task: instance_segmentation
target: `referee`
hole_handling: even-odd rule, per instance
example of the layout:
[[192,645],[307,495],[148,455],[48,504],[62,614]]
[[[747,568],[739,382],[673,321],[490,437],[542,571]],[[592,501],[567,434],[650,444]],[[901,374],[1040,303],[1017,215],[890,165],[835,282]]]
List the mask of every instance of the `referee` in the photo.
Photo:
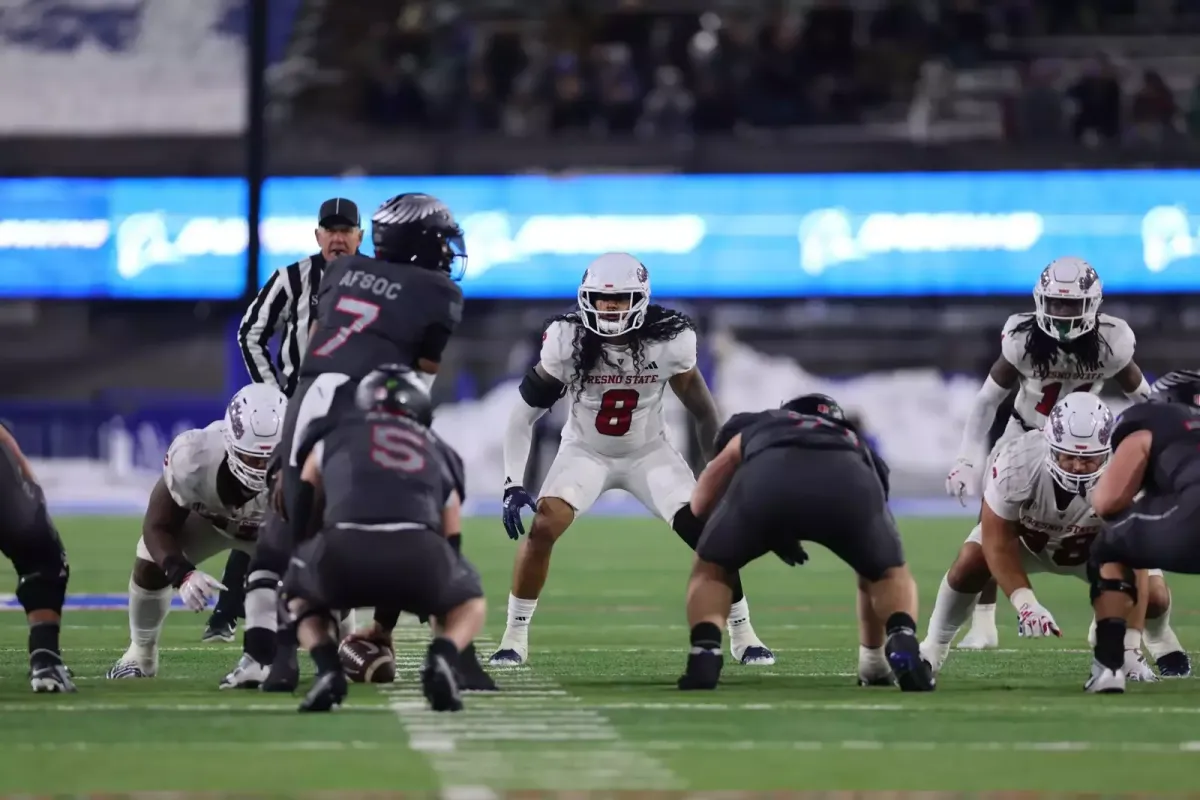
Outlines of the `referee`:
[[[320,252],[274,271],[243,317],[238,333],[238,342],[252,382],[275,384],[290,399],[298,383],[299,367],[305,351],[318,300],[318,287],[326,266],[339,257],[356,253],[363,238],[359,211],[355,203],[345,198],[331,198],[320,206],[315,234]],[[201,640],[232,642],[235,636],[237,618],[244,616],[245,580],[250,561],[249,554],[234,550],[230,554],[221,582],[230,589],[222,592]],[[269,343],[277,332],[280,337],[277,357],[272,360]]]

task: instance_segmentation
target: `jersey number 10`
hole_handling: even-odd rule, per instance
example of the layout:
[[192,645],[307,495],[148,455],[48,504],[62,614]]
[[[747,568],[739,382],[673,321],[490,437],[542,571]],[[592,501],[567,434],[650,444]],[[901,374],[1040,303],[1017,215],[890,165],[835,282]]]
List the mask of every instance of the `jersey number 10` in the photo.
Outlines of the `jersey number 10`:
[[600,408],[596,416],[595,427],[598,433],[607,436],[623,436],[630,430],[634,411],[639,401],[639,395],[637,391],[630,389],[611,389],[602,394]]

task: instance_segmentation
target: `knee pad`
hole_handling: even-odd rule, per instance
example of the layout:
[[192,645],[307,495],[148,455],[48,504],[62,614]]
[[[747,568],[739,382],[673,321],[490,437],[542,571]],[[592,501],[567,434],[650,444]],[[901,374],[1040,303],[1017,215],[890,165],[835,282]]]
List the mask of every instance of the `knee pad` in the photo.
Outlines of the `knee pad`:
[[1105,578],[1100,575],[1099,564],[1088,563],[1088,575],[1091,585],[1090,598],[1093,603],[1105,592],[1121,592],[1127,594],[1136,605],[1138,599],[1138,594],[1135,575],[1133,569],[1122,565],[1123,574],[1121,578]]
[[37,611],[49,610],[61,616],[69,579],[69,567],[65,562],[52,566],[48,565],[39,571],[21,574],[15,595],[27,614]]
[[689,505],[685,505],[677,512],[672,521],[672,528],[683,541],[694,551],[697,546],[704,527],[703,522],[696,517],[691,510]]
[[279,573],[268,569],[256,569],[248,574],[246,585],[246,590],[247,594],[256,590],[268,590],[275,593],[279,592],[281,579]]
[[301,623],[309,618],[319,618],[323,623],[327,630],[331,625],[333,630],[337,630],[339,621],[337,615],[333,613],[329,610],[318,607],[309,607],[298,614],[289,616],[290,624],[293,628],[298,628]]

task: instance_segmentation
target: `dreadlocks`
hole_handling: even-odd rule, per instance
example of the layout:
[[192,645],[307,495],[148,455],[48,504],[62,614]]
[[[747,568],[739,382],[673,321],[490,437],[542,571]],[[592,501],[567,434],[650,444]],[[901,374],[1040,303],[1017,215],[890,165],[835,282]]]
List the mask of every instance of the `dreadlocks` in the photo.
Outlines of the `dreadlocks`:
[[[651,303],[646,310],[643,324],[638,328],[629,332],[626,344],[629,347],[635,371],[641,371],[645,365],[645,345],[673,340],[684,330],[696,328],[693,321],[683,313]],[[615,369],[619,369],[603,346],[604,338],[589,330],[583,324],[578,310],[554,316],[545,323],[547,327],[553,322],[562,321],[575,325],[575,330],[572,344],[574,372],[570,384],[576,400],[580,398],[588,377],[601,361]]]
[[1100,327],[1111,327],[1111,323],[1098,323],[1092,330],[1070,341],[1060,341],[1045,333],[1036,325],[1036,315],[1030,311],[1011,331],[1026,334],[1025,353],[1032,365],[1034,376],[1040,379],[1047,377],[1051,368],[1058,363],[1060,353],[1072,357],[1084,372],[1094,372],[1100,369],[1104,351],[1112,352],[1111,347],[1100,331]]

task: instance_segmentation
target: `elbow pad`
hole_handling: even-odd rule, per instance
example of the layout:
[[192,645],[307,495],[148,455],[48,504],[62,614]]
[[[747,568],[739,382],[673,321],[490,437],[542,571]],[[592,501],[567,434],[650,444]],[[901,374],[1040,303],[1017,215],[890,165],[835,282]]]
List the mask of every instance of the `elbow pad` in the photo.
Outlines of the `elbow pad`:
[[562,397],[566,389],[562,384],[555,380],[545,378],[533,366],[526,374],[522,380],[519,389],[520,394],[525,403],[532,408],[539,409],[549,409]]

